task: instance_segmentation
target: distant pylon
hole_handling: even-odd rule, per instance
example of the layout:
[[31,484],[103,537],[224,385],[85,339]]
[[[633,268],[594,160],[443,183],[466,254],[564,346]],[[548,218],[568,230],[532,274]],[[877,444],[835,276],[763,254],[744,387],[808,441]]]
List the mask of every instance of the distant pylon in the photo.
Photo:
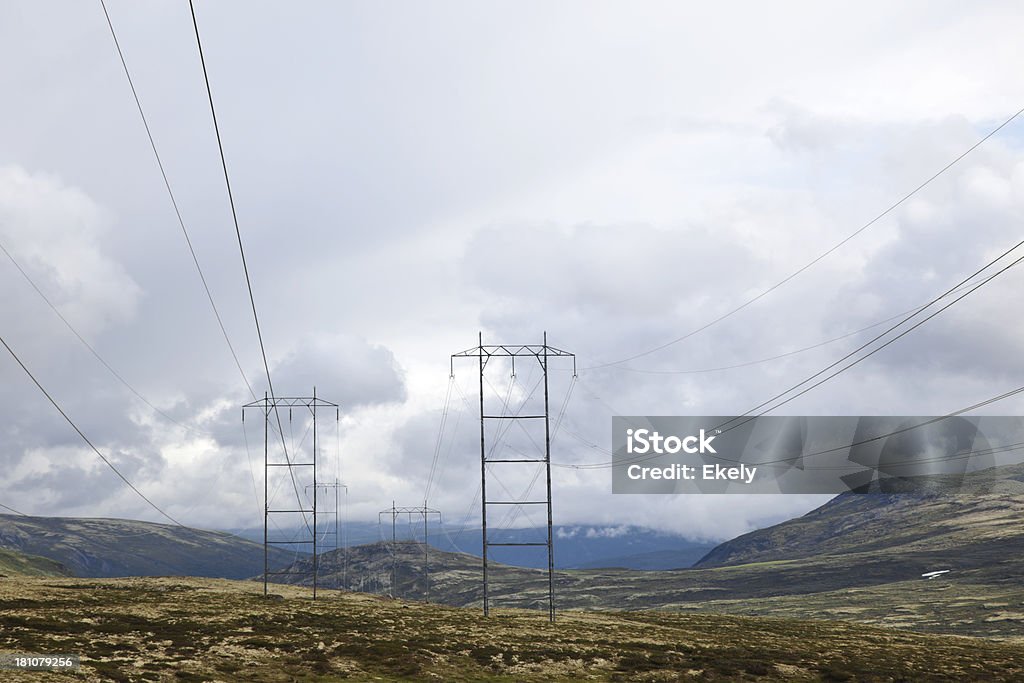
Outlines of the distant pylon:
[[[293,509],[272,509],[269,482],[271,471],[283,466],[294,481],[296,469],[307,468],[311,470],[311,482],[316,484],[318,443],[318,409],[333,408],[337,422],[340,418],[338,404],[317,398],[315,386],[311,397],[269,397],[266,393],[264,398],[244,405],[242,413],[243,423],[246,409],[258,409],[263,413],[264,431],[264,571],[263,575],[264,595],[268,594],[268,577],[275,575],[306,573],[310,572],[282,571],[269,571],[269,546],[274,545],[309,545],[312,549],[312,593],[314,601],[317,596],[318,581],[317,486],[313,486],[312,508],[305,508],[301,499],[296,500],[297,507]],[[269,445],[270,415],[284,407],[288,408],[290,422],[293,408],[300,407],[307,409],[311,417],[312,444],[306,461],[299,462],[298,453],[293,453],[294,458],[289,458],[286,453],[283,462],[271,459]],[[302,515],[305,527],[309,532],[309,539],[271,539],[269,535],[269,520],[271,515],[288,516]],[[312,525],[307,522],[306,514],[312,516]]]
[[428,519],[430,515],[437,515],[438,521],[441,522],[441,512],[427,507],[425,500],[423,506],[415,507],[397,507],[393,501],[391,508],[379,512],[379,518],[384,515],[390,515],[392,523],[392,539],[391,543],[392,565],[392,597],[397,597],[397,556],[395,551],[397,539],[396,520],[399,515],[408,515],[411,523],[411,515],[422,515],[423,519],[424,541],[424,559],[423,572],[425,597],[429,602],[429,571],[428,564],[429,560],[428,525]]

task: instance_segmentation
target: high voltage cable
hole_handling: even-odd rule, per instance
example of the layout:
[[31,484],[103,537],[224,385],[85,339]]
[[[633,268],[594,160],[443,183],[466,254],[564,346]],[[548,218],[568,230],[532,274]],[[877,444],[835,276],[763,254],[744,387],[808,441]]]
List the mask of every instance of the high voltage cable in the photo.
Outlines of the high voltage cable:
[[[958,452],[953,454],[897,461],[887,461],[880,463],[879,468],[890,468],[909,465],[916,465],[940,462],[951,462],[959,460],[968,460],[973,457],[988,455],[993,455],[1024,450],[1024,441],[978,450],[972,450],[965,453]],[[840,471],[863,470],[867,465],[852,464],[848,466],[804,466],[803,471]],[[894,435],[888,434],[826,451],[821,451],[801,456],[809,457],[837,450],[845,450],[861,444]],[[757,463],[758,468],[762,466],[778,469],[788,469],[792,466],[780,461],[771,461],[763,463]],[[912,427],[896,431],[897,434],[938,421],[938,418]],[[952,473],[940,473],[941,477]]]
[[[279,430],[283,450],[286,462],[291,463],[279,412],[276,407],[276,398],[256,305],[233,195],[224,150],[203,50],[193,0],[189,0],[189,5],[212,119],[234,227],[241,259],[263,364],[267,380],[270,397],[275,400],[274,411]],[[297,501],[301,504],[302,498],[292,468],[288,467]],[[309,521],[305,512],[301,512],[307,528],[310,528]]]
[[450,376],[443,408],[433,456],[431,465],[424,494],[424,505],[429,498],[442,447],[442,444],[446,422],[447,422],[454,377]]
[[[953,417],[978,409],[1019,394],[1024,393],[1024,386],[1023,386],[944,415],[930,419],[912,426],[899,429],[880,435],[864,439],[844,446],[814,452],[800,457],[807,458],[834,452],[874,442],[882,439],[901,434]],[[766,461],[767,465],[784,463],[786,459],[774,461]]]
[[[933,300],[919,311],[908,316],[901,321],[825,368],[779,394],[725,423],[726,425],[738,419],[749,416],[746,420],[723,431],[727,431],[758,417],[749,415],[802,386],[848,359],[912,319],[935,303],[949,295],[952,291],[982,272],[1024,244],[1022,240],[957,285]],[[989,282],[1024,260],[1023,255],[978,283],[945,305],[884,343],[819,381],[760,413],[762,415],[784,405],[872,356],[957,303],[982,287]]]
[[241,259],[262,358],[271,397],[274,397],[273,385],[255,301],[236,209],[218,122],[198,27],[193,0],[189,0],[189,4],[209,103],[220,158],[234,227]]
[[[104,0],[100,0],[107,24],[148,140],[181,231],[210,306],[236,368],[253,400],[257,400],[257,396],[242,366],[225,324],[214,299],[206,277],[199,260],[168,177],[165,167],[132,77],[108,10]],[[157,408],[121,376],[75,329],[41,291],[5,248],[5,253],[36,291],[72,332],[101,363],[123,384],[142,401],[163,417],[192,431],[200,431],[182,424]],[[247,460],[253,484],[254,495],[259,507],[260,500],[256,486],[251,457],[246,442],[247,452]]]
[[[446,451],[442,454],[436,474],[435,481],[443,478],[446,464],[451,461],[451,454],[455,447],[463,412],[460,408],[456,414],[455,425]],[[431,487],[431,492],[434,490]]]
[[249,469],[251,477],[250,477],[253,488],[254,497],[258,504],[258,512],[262,514],[265,506],[259,505],[261,498],[258,491],[258,485],[254,474],[255,470],[253,465],[251,452],[245,425],[243,422],[242,429],[243,437]]
[[[743,368],[778,360],[811,351],[848,338],[853,337],[926,307],[930,304],[922,304],[861,328],[814,344],[790,351],[759,359],[730,365],[707,368],[674,370],[642,369],[623,366],[615,366],[611,369],[644,374],[675,375],[694,374],[702,374]],[[950,293],[954,293],[970,288],[970,283]]]
[[836,251],[910,199],[927,186],[954,166],[1024,112],[1023,108],[1016,112],[937,172],[836,244],[781,280],[736,307],[683,335],[663,344],[625,358],[588,367],[583,370],[596,369],[618,365],[649,355],[690,338],[729,318],[781,287]]
[[[837,447],[756,464],[769,466],[794,462],[807,458],[848,449],[904,433],[979,409],[1017,395],[1024,394],[1024,385],[957,410],[908,427],[902,428]],[[565,463],[551,463],[555,466],[570,469],[602,469],[610,467],[618,467],[649,459],[645,457],[615,463],[571,464]],[[960,459],[961,455],[955,454],[931,459],[927,461],[942,461]],[[706,454],[706,456],[723,462],[737,463],[741,461],[723,457]],[[1011,444],[1007,446],[989,449],[994,453],[1018,449],[1009,447],[1022,444]],[[606,453],[612,453],[596,445],[587,443],[591,446]],[[816,468],[810,467],[806,469],[836,469],[834,468]],[[987,450],[979,453],[986,454]],[[582,442],[582,438],[576,435]]]
[[[800,455],[757,463],[758,466],[772,466],[783,465],[809,458],[850,449],[918,429],[992,404],[1020,394],[1024,393],[1024,386],[1022,386],[949,413],[929,419],[919,423],[843,445]],[[933,462],[943,462],[961,459],[974,455],[983,455],[1018,450],[1024,443],[1016,443],[1004,446],[991,448],[966,454],[955,454],[924,459],[901,461],[883,464],[889,466]],[[738,463],[740,460],[708,455],[706,456],[723,462]],[[848,468],[807,466],[806,470],[835,470]]]
[[26,514],[17,510],[6,505],[0,504],[0,508],[2,508],[9,511],[21,516],[26,516],[26,517],[30,516]]
[[109,29],[141,119],[151,148],[177,219],[205,293],[231,355],[240,374],[254,400],[256,395],[243,369],[215,302],[188,232],[158,149],[127,64],[104,0],[100,0]]
[[37,387],[68,423],[110,469],[135,493],[160,514],[177,526],[185,527],[149,499],[100,451],[75,423],[36,378],[4,339],[0,335],[0,342]]
[[[782,392],[724,423],[716,428],[729,431],[782,406],[810,391],[870,357],[922,325],[1001,275],[1024,260],[1024,256],[1018,258],[994,273],[970,286],[968,290],[945,305],[874,349],[801,391],[773,405],[776,401],[824,374],[873,344],[911,320],[928,308],[963,287],[964,283],[969,282],[1017,249],[1024,245],[1024,240],[1021,240],[963,280],[933,299],[927,304],[867,342],[821,370]],[[639,458],[618,462],[587,463],[574,465],[568,463],[558,465],[579,469],[600,469],[608,467],[619,467],[650,459],[650,455]],[[750,414],[767,406],[766,410],[756,415]],[[993,400],[1001,400],[1014,392]],[[734,426],[727,426],[738,421]]]
[[152,403],[121,375],[116,369],[112,367],[67,319],[46,295],[4,245],[0,242],[0,249],[28,283],[69,330],[100,363],[122,384],[141,401],[160,416],[186,430],[200,434],[209,435],[206,431],[197,429],[181,422],[171,416]]
[[[105,369],[143,403],[163,418],[187,431],[206,436],[212,436],[211,432],[199,429],[179,421],[156,406],[139,391],[104,358],[84,337],[61,312],[57,306],[49,298],[5,246],[0,241],[0,249],[15,267],[32,288],[83,346],[88,350]],[[251,476],[254,477],[251,461],[247,450]],[[259,499],[257,494],[257,504]]]

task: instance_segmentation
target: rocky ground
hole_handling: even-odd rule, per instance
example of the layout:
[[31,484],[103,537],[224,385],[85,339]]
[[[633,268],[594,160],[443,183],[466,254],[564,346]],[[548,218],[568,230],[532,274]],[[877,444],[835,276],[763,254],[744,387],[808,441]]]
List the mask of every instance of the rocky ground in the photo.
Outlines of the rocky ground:
[[954,636],[928,635],[846,622],[661,612],[563,612],[553,626],[542,612],[497,609],[487,620],[478,611],[326,590],[314,604],[305,588],[277,585],[268,600],[259,583],[187,578],[88,579],[9,577],[0,579],[0,651],[82,655],[83,664],[79,673],[4,673],[4,681],[324,681],[333,680],[518,681],[585,680],[606,681],[731,680],[915,681],[1024,680],[1024,644]]

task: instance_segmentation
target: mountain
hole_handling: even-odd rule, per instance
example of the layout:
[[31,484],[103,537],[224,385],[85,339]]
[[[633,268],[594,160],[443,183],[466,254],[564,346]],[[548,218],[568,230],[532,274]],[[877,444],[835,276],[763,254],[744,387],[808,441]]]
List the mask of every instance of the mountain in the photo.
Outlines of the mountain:
[[657,570],[689,568],[704,557],[714,546],[701,543],[680,549],[672,550],[663,550],[639,553],[618,557],[607,557],[580,563],[570,568],[585,569],[619,568],[648,571]]
[[14,575],[27,576],[70,576],[70,571],[61,564],[49,559],[0,548],[0,578]]
[[[557,608],[728,612],[739,615],[848,620],[934,632],[1019,638],[1024,616],[1024,466],[1011,466],[969,474],[958,493],[844,494],[802,517],[722,543],[693,568],[668,571],[638,571],[619,569],[558,570],[555,577]],[[470,555],[429,550],[428,575],[424,575],[423,545],[409,542],[351,548],[346,572],[338,552],[321,557],[321,585],[394,594],[406,598],[425,598],[458,606],[480,606],[482,598],[480,559]],[[547,595],[547,572],[493,563],[488,579],[492,606],[543,608]],[[391,589],[392,561],[395,565],[396,585]],[[308,578],[294,575],[289,582],[307,582]],[[933,579],[922,575],[949,570]],[[297,568],[310,569],[306,559]]]
[[[693,541],[677,535],[643,527],[625,525],[613,527],[590,525],[563,525],[552,528],[555,539],[555,567],[559,569],[613,567],[643,570],[688,568],[715,547],[715,543]],[[431,547],[450,552],[481,555],[481,533],[479,527],[448,528],[431,520],[428,541]],[[546,568],[547,558],[543,548],[503,547],[491,549],[491,555],[501,563],[521,567]],[[347,542],[351,546],[364,545],[391,540],[391,525],[353,521],[344,525]],[[546,527],[534,528],[492,529],[491,540],[499,539],[506,542],[543,541],[546,537]],[[396,528],[397,541],[423,541],[422,523],[409,524],[403,516]],[[230,529],[232,533],[262,543],[263,529]],[[327,523],[328,529],[323,542],[324,549],[334,549],[333,517]]]
[[765,562],[792,561],[823,556],[873,556],[875,565],[885,562],[926,570],[945,568],[960,572],[969,570],[996,578],[1020,577],[1024,571],[1024,564],[1009,560],[1024,550],[1024,530],[1020,522],[1024,507],[1024,465],[1015,465],[988,469],[968,475],[957,492],[843,494],[804,516],[746,534],[717,546],[697,563],[697,567],[706,568]]
[[[464,553],[452,553],[432,548],[425,548],[423,544],[411,541],[379,542],[324,553],[318,559],[318,586],[426,600],[432,595],[439,601],[456,606],[470,605],[478,598],[482,558]],[[312,585],[313,559],[305,557],[284,569],[289,575],[275,577],[274,582],[297,585]],[[517,576],[529,576],[540,574],[539,570],[514,567],[507,568]],[[428,559],[429,572],[425,576],[423,571],[425,555]]]
[[[35,517],[0,515],[0,548],[40,557],[60,564],[76,576],[91,577],[182,575],[206,577],[243,578],[263,571],[263,546],[223,533],[153,523],[115,519],[90,519]],[[294,554],[272,548],[271,563],[275,569],[295,560]]]

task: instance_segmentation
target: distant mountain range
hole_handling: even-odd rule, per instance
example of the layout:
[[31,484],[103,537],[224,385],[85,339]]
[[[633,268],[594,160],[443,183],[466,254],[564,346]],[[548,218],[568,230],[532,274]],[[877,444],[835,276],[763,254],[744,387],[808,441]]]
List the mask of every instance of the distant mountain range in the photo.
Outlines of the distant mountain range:
[[[38,559],[43,558],[63,568],[63,572],[83,577],[145,576],[171,575],[226,578],[244,578],[263,571],[263,545],[222,532],[199,530],[168,525],[116,519],[53,518],[0,515],[0,549],[37,557],[28,563],[38,569],[46,568]],[[272,548],[271,563],[275,569],[295,560],[294,554]]]
[[[708,553],[694,568],[669,571],[638,571],[619,569],[560,570],[556,574],[556,600],[559,608],[705,610],[743,614],[835,619],[840,618],[932,631],[1018,638],[1024,621],[1024,466],[1008,466],[969,474],[958,493],[843,494],[807,515],[725,542]],[[429,599],[460,606],[479,606],[482,597],[480,559],[471,555],[430,550],[426,573],[422,543],[378,543],[348,550],[347,563],[342,550],[320,557],[320,585],[393,594],[402,598]],[[546,601],[546,571],[494,564],[490,576],[492,604],[499,607],[542,607]],[[309,560],[300,560],[292,569],[300,572],[312,569]],[[308,583],[309,576],[288,577],[288,583]]]
[[[1008,466],[969,474],[957,493],[843,494],[804,516],[727,541],[706,552],[693,568],[661,569],[688,566],[703,549],[682,539],[645,530],[563,526],[556,531],[556,603],[560,609],[653,609],[852,620],[921,630],[1017,638],[1024,626],[1024,466]],[[182,575],[230,578],[259,577],[263,570],[263,546],[229,534],[124,520],[0,517],[0,573],[72,574],[79,576]],[[458,606],[481,605],[481,558],[469,552],[452,552],[409,540],[378,542],[324,552],[318,560],[320,586],[431,600]],[[491,555],[490,592],[494,607],[542,607],[547,595],[547,573],[540,569],[503,564],[523,557]],[[271,566],[292,571],[281,582],[309,584],[312,558],[274,549]],[[479,535],[440,532],[448,547],[478,550]],[[506,538],[539,533],[527,528],[506,533]],[[375,525],[365,525],[364,531],[381,534]]]
[[[561,569],[588,568],[620,568],[642,570],[674,569],[692,566],[718,544],[711,542],[693,541],[677,535],[637,526],[610,527],[591,525],[563,525],[554,527],[555,545],[555,567]],[[480,527],[446,528],[432,521],[428,537],[430,546],[442,551],[482,555]],[[504,564],[521,567],[546,568],[547,558],[543,548],[508,547],[491,549],[490,555],[494,560]],[[391,524],[352,522],[345,526],[345,537],[350,547],[391,540]],[[490,539],[512,542],[545,540],[547,531],[545,527],[492,530]],[[422,523],[410,525],[403,518],[395,529],[398,541],[423,541]],[[232,533],[262,543],[263,529],[230,529]],[[326,550],[334,549],[333,518],[320,546]]]

